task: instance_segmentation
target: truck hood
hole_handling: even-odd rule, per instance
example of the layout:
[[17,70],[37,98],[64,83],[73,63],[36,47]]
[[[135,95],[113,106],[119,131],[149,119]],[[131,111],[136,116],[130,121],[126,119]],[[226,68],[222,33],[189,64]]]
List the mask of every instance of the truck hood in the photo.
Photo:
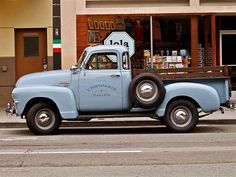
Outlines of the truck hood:
[[17,81],[16,86],[17,87],[43,86],[57,86],[66,87],[70,85],[71,81],[71,71],[67,70],[60,70],[56,71],[51,71],[28,74],[22,77]]

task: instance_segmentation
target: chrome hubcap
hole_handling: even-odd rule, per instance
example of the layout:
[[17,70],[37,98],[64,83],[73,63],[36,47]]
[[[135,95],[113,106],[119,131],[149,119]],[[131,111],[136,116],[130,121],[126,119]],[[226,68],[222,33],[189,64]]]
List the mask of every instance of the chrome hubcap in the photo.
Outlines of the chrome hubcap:
[[173,110],[171,114],[171,120],[174,125],[180,127],[184,127],[186,126],[190,123],[192,119],[192,115],[190,110],[186,107],[182,108],[178,108]]
[[150,80],[146,81],[143,81],[138,84],[136,91],[137,95],[139,98],[140,99],[144,101],[151,101],[157,96],[158,90],[156,85],[153,81],[149,81]]
[[41,113],[43,114],[39,115],[39,122],[42,124],[46,124],[50,119],[49,115],[45,113]]
[[43,109],[39,111],[38,112],[36,115],[36,125],[41,129],[46,130],[52,128],[55,123],[55,116],[53,112],[54,111],[52,111],[49,109]]
[[141,86],[140,91],[140,95],[144,98],[150,98],[153,94],[153,87],[152,86],[148,84],[145,84]]
[[185,123],[187,119],[187,115],[186,112],[185,112],[181,110],[182,111],[177,111],[175,117],[175,121],[180,124],[181,124]]

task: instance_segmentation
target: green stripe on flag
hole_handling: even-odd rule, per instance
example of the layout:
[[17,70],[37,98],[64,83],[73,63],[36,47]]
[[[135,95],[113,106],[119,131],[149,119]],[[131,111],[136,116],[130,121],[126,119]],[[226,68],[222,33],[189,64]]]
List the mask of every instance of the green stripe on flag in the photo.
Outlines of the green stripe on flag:
[[53,44],[61,44],[61,40],[57,39],[59,40],[53,40]]

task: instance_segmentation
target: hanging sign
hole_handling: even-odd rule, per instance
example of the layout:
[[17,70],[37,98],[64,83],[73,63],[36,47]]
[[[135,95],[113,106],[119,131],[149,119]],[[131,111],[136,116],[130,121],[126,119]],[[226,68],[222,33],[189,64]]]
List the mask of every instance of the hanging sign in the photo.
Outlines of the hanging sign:
[[135,51],[135,42],[134,40],[128,33],[124,32],[112,32],[104,41],[104,45],[122,45],[128,48],[130,58],[131,57],[134,55]]

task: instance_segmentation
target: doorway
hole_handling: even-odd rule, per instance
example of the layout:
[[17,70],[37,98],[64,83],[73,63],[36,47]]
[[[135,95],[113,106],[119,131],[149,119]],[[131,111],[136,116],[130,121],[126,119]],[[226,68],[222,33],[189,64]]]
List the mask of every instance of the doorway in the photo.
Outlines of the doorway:
[[22,76],[30,73],[43,71],[46,68],[44,68],[47,63],[47,33],[46,29],[16,29],[15,32],[15,37],[16,67],[16,80],[17,80]]
[[223,65],[236,66],[236,54],[235,50],[236,38],[236,30],[221,30],[220,33],[220,65]]
[[221,30],[220,33],[220,65],[226,65],[230,66],[231,75],[231,79],[232,89],[235,90],[236,90],[236,54],[235,50],[236,38],[236,30]]

